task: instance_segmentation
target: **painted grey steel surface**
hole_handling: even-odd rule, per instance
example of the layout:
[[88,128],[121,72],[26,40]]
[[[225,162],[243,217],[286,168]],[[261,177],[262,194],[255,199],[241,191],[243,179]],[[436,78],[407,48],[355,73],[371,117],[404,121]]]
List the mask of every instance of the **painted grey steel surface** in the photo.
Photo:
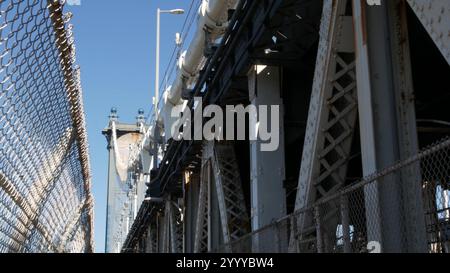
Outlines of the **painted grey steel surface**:
[[[257,105],[263,102],[254,101],[258,96],[270,98],[265,104],[282,104],[298,111],[294,126],[288,118],[288,108],[282,118],[280,136],[295,147],[301,155],[295,155],[284,142],[284,153],[265,154],[258,152],[256,143],[232,141],[230,147],[246,147],[246,152],[239,151],[240,157],[233,157],[228,149],[216,149],[216,144],[204,145],[196,141],[169,142],[164,152],[164,159],[154,180],[161,185],[161,198],[176,201],[183,206],[182,212],[185,252],[438,252],[449,251],[449,240],[446,236],[450,227],[449,210],[449,141],[445,110],[433,112],[436,127],[418,128],[418,115],[425,115],[417,109],[427,92],[420,82],[425,80],[417,71],[425,72],[418,58],[424,49],[439,53],[432,59],[443,69],[448,68],[448,13],[450,1],[381,1],[381,7],[357,0],[329,0],[319,1],[291,0],[259,2],[242,0],[235,11],[224,39],[209,60],[192,92],[203,96],[206,103]],[[171,239],[177,237],[170,224],[172,204],[167,203],[144,206],[125,243],[123,251],[140,252],[143,248],[135,243],[148,230],[156,229],[159,235],[157,252],[179,249]],[[236,164],[226,184],[238,185],[232,193],[226,193],[220,158],[230,166]],[[250,212],[248,233],[232,237],[232,229],[245,230],[243,226],[233,226],[235,219],[245,219],[246,209]],[[268,67],[271,74],[281,70],[279,79],[273,76],[268,80],[260,75],[248,74],[255,66]],[[295,108],[298,101],[285,100],[294,91],[302,94],[298,98],[309,100],[309,112]],[[410,35],[428,34],[431,43],[416,43]],[[183,176],[201,176],[196,187],[187,185]],[[284,136],[286,124],[299,131]],[[259,243],[259,238],[272,238],[273,243]],[[320,19],[310,15],[319,9],[323,11]],[[430,94],[439,94],[445,100],[444,94],[429,90]],[[279,92],[284,99],[274,98]],[[434,144],[426,149],[423,143]],[[237,202],[226,203],[229,197]],[[190,100],[187,107],[193,107]]]
[[[450,249],[450,242],[447,235],[450,224],[449,218],[450,207],[447,200],[450,195],[449,190],[442,190],[446,187],[446,182],[442,183],[438,178],[448,177],[450,166],[450,139],[446,138],[412,156],[370,175],[332,195],[315,203],[308,207],[296,211],[261,229],[252,232],[231,243],[230,247],[236,247],[251,242],[253,238],[284,231],[288,228],[295,227],[296,223],[306,215],[312,215],[314,227],[317,237],[310,239],[301,239],[299,236],[295,242],[302,253],[377,253],[384,252],[379,241],[368,241],[367,232],[368,222],[364,217],[365,211],[364,204],[366,200],[370,202],[371,196],[376,192],[369,192],[365,197],[362,193],[375,188],[370,186],[389,182],[382,178],[400,174],[405,170],[421,162],[422,183],[426,186],[423,194],[429,196],[427,208],[425,212],[427,225],[427,253],[447,253]],[[332,249],[326,249],[326,237],[321,236],[326,229],[322,223],[327,221],[327,210],[323,210],[332,204],[339,204],[338,209],[348,210],[350,217],[349,221],[341,221],[342,225],[349,224],[345,229],[341,224],[337,227]],[[277,248],[276,244],[266,245],[260,252],[284,253]],[[407,238],[413,244],[416,238]],[[349,200],[347,204],[341,200]],[[401,216],[402,220],[405,220],[405,216]]]
[[419,19],[430,35],[448,63],[450,63],[450,34],[449,36],[450,28],[450,8],[449,4],[447,0],[407,0]]
[[[279,129],[279,143],[278,147],[275,151],[269,152],[262,151],[261,146],[264,142],[260,140],[250,141],[250,166],[251,212],[252,230],[256,230],[265,226],[286,215],[286,190],[283,185],[285,178],[285,150],[284,145],[283,104],[281,90],[281,78],[282,72],[279,67],[263,66],[256,66],[251,69],[248,77],[249,87],[249,94],[251,105],[257,107],[269,105],[268,113],[271,113],[273,107],[278,107],[279,111],[278,125]],[[261,238],[255,237],[252,243],[253,250],[257,252],[259,248],[264,249],[263,244],[273,244],[276,234],[267,234]],[[266,117],[270,122],[273,118],[270,114]],[[274,205],[273,200],[278,200]],[[268,128],[268,130],[274,130],[274,128]]]
[[[395,162],[418,152],[417,135],[416,136],[414,101],[402,98],[402,96],[412,96],[410,71],[405,70],[402,75],[393,65],[397,62],[396,67],[405,67],[405,59],[395,53],[402,52],[408,56],[410,52],[398,50],[408,35],[395,25],[390,23],[390,17],[392,22],[396,22],[396,15],[406,12],[396,3],[390,3],[376,9],[371,9],[355,2],[355,10],[366,15],[355,18],[355,23],[360,31],[356,31],[357,39],[362,40],[365,34],[367,41],[366,47],[358,48],[359,55],[357,64],[359,76],[370,78],[362,80],[358,78],[358,97],[362,98],[359,104],[360,108],[360,125],[366,130],[362,134],[361,147],[363,158],[364,175],[368,175],[377,170],[385,168]],[[412,252],[426,252],[425,226],[420,179],[420,174],[415,167],[403,174],[383,178],[391,182],[378,185],[374,184],[365,193],[371,192],[375,194],[366,205],[369,209],[366,217],[374,223],[368,227],[377,227],[376,231],[369,230],[370,240],[380,242],[384,252],[400,252],[406,249]],[[396,183],[397,180],[409,182],[407,187],[402,187],[402,183]],[[403,234],[402,229],[406,230],[405,236],[412,240],[407,240],[397,234]],[[402,216],[406,214],[407,222],[401,222]],[[400,85],[395,86],[394,82],[404,83],[404,87]],[[371,75],[366,75],[360,71],[368,71]],[[405,241],[414,243],[406,246]],[[383,111],[378,111],[379,107],[383,107]],[[374,137],[366,137],[365,134],[369,134]],[[384,23],[380,25],[380,17]]]

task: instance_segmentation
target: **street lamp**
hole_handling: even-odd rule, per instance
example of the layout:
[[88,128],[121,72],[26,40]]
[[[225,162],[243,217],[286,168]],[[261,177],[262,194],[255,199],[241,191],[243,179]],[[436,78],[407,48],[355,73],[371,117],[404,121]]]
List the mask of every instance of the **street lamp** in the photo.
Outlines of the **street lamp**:
[[158,8],[157,11],[157,23],[156,54],[156,66],[155,71],[156,69],[155,76],[155,102],[154,100],[155,106],[154,105],[155,113],[155,121],[157,122],[158,118],[158,114],[159,94],[159,85],[160,53],[160,17],[161,13],[164,13],[178,15],[184,14],[184,10],[182,9],[162,10]]

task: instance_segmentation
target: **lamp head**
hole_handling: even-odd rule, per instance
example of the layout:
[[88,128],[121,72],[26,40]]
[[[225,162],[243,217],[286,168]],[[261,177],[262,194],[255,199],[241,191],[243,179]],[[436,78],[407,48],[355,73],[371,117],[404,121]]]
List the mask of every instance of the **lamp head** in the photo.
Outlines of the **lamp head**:
[[185,11],[182,9],[174,9],[170,10],[170,13],[173,14],[178,14],[176,15],[180,14],[184,14]]

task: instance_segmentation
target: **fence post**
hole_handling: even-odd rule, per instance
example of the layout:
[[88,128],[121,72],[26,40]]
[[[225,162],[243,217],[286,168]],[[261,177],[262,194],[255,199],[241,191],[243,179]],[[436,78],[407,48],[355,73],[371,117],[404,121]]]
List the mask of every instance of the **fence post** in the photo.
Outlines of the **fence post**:
[[323,251],[323,247],[322,236],[320,218],[320,208],[319,206],[315,206],[314,209],[314,216],[316,224],[316,233],[317,247],[317,251],[318,253],[322,253]]
[[350,253],[352,252],[351,248],[350,233],[349,214],[348,203],[348,199],[346,195],[342,194],[340,198],[340,203],[341,219],[342,223],[343,239],[344,253]]

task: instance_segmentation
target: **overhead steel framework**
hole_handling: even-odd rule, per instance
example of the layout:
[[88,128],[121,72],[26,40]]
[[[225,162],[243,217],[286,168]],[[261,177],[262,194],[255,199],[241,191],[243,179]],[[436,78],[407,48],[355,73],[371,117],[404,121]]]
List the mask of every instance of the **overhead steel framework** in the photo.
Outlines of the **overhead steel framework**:
[[[204,64],[192,78],[180,78],[182,88],[181,103],[194,113],[194,97],[202,97],[204,106],[211,105],[276,106],[280,108],[279,148],[272,152],[261,151],[262,141],[247,139],[236,141],[218,139],[213,141],[173,140],[167,132],[173,120],[163,117],[150,126],[151,144],[161,148],[152,154],[155,164],[151,174],[146,200],[142,204],[122,248],[123,252],[429,252],[450,252],[450,208],[449,204],[450,172],[449,111],[450,94],[446,78],[449,74],[450,26],[450,2],[443,0],[424,1],[414,0],[380,1],[380,5],[358,0],[277,0],[251,1],[242,0],[229,5],[227,28],[218,34],[222,38],[210,40],[204,55]],[[203,10],[212,10],[215,1],[203,1]]]

